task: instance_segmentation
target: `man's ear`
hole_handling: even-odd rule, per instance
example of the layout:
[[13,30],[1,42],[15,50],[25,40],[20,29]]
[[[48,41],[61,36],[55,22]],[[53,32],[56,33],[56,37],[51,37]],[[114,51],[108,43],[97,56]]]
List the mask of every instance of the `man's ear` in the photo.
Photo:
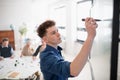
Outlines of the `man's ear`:
[[42,39],[46,42],[47,42],[47,37],[45,35]]

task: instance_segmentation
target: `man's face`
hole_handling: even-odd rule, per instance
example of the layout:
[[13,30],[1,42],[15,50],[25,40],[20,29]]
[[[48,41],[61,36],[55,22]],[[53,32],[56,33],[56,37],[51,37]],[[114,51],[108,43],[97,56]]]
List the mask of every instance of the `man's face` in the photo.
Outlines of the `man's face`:
[[5,41],[1,44],[5,47],[7,47],[9,43],[9,41]]
[[29,41],[25,44],[28,46],[32,45],[31,44],[31,41]]
[[46,41],[48,44],[57,45],[60,43],[61,43],[61,39],[60,34],[58,31],[58,29],[54,26],[53,26],[49,28],[48,27],[47,32],[45,37],[46,39]]

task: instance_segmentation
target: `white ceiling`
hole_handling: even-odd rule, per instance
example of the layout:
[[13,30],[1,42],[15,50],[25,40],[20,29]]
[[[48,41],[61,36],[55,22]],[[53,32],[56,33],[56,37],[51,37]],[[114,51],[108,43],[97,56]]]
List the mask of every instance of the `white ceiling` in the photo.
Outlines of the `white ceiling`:
[[[0,5],[5,4],[9,4],[18,3],[22,3],[25,2],[23,3],[28,2],[48,2],[61,1],[66,1],[64,0],[0,0]],[[92,1],[97,1],[104,4],[108,4],[107,5],[112,3],[114,1],[112,0],[94,0]],[[77,1],[78,1],[79,0],[77,0]],[[80,1],[81,1],[82,0],[80,0]]]

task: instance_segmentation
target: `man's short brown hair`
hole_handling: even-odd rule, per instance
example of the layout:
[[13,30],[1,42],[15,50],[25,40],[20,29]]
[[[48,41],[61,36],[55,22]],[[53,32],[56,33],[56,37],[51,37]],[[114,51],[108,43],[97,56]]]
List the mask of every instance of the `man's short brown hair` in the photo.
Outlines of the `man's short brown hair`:
[[4,38],[3,37],[2,42],[9,41],[9,39],[8,38]]
[[44,22],[40,25],[39,26],[37,30],[38,36],[42,38],[44,36],[45,36],[47,32],[45,31],[50,27],[55,26],[55,22],[52,20],[48,20]]

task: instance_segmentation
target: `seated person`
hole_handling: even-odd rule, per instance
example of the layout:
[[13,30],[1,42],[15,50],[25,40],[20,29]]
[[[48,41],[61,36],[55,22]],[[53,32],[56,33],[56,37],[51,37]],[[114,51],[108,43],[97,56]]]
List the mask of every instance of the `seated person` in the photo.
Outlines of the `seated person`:
[[0,61],[4,59],[1,55],[0,57]]
[[27,39],[26,42],[26,43],[22,50],[20,57],[25,56],[32,56],[34,51],[34,50],[31,46],[31,39]]
[[38,46],[36,50],[33,55],[33,60],[35,60],[37,55],[38,55],[38,53],[44,50],[46,46],[46,44],[43,40],[42,43],[42,44]]
[[3,38],[2,40],[2,44],[0,46],[0,60],[3,60],[5,58],[9,58],[7,57],[13,58],[14,57],[13,53],[14,54],[13,48],[9,45],[9,39],[7,38]]

